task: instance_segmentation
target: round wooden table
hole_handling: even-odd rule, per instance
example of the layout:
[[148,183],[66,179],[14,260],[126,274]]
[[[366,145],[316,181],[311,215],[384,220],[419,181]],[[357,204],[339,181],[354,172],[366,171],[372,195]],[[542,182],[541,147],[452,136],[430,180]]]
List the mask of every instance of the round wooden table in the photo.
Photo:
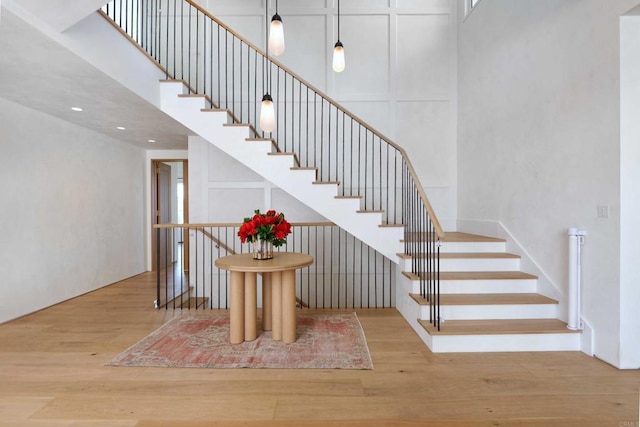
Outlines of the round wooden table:
[[262,273],[263,327],[265,331],[272,330],[273,340],[281,340],[286,343],[293,343],[296,339],[296,327],[295,308],[296,304],[295,287],[295,270],[308,266],[313,263],[313,258],[307,254],[286,252],[275,252],[273,258],[268,260],[254,260],[251,253],[230,255],[216,260],[215,264],[218,268],[230,271],[230,343],[235,344],[255,340],[257,336],[257,273]]

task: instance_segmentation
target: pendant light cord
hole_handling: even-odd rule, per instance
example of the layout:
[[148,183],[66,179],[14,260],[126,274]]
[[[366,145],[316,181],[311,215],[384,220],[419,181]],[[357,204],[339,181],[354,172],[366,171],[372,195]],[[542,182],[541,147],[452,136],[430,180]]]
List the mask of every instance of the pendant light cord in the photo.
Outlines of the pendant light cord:
[[338,10],[338,15],[337,22],[338,26],[337,31],[337,38],[339,42],[340,40],[340,0],[337,0]]
[[269,28],[268,3],[269,0],[265,0],[265,43],[266,61],[267,73],[266,71],[267,79],[267,84],[265,86],[267,93],[270,93],[270,86],[271,84],[269,76],[269,70],[270,68],[269,59],[268,36]]

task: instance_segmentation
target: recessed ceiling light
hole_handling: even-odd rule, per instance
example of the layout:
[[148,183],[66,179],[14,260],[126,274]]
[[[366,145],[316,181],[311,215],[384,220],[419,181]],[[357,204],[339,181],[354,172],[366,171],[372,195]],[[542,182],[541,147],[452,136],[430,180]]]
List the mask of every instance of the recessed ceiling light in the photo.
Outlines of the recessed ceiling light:
[[127,128],[120,126],[118,126],[117,129],[120,130],[124,130]]
[[148,139],[149,144],[150,143],[153,143],[157,141],[154,139]]
[[81,112],[84,110],[82,108],[78,107],[72,107],[70,108],[74,111]]

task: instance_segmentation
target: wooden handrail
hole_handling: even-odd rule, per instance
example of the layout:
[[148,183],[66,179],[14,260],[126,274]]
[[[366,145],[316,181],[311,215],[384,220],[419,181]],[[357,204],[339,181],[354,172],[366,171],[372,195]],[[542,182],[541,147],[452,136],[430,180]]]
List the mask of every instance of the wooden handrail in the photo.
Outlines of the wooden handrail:
[[[322,100],[325,100],[350,118],[363,126],[376,136],[399,152],[405,162],[408,171],[418,191],[419,195],[433,225],[439,240],[444,240],[445,234],[414,168],[406,151],[400,146],[395,143],[354,114],[340,105],[330,97],[310,83],[296,74],[287,67],[272,57],[269,57],[269,61],[290,75],[320,96]],[[190,5],[241,41],[266,58],[266,53],[247,39],[243,37],[192,0],[183,0]],[[168,71],[156,61],[152,59],[148,53],[100,9],[99,13],[128,38],[127,39],[148,56],[168,76]],[[230,110],[229,113],[235,122],[240,122]],[[255,135],[259,135],[250,123],[249,126]],[[182,80],[191,92],[196,92]],[[211,105],[215,105],[212,100],[207,97]]]
[[222,242],[210,233],[205,230],[204,227],[197,227],[199,228],[194,228],[198,231],[199,231],[209,238],[218,246],[226,251],[230,254],[235,254],[235,251]]
[[[237,223],[208,223],[186,224],[153,224],[153,229],[183,228],[194,229],[206,227],[239,227],[243,224],[239,222]],[[296,222],[290,223],[292,227],[324,226],[327,227],[334,226],[337,224],[330,222]]]
[[[370,126],[364,121],[348,110],[340,105],[326,94],[299,76],[274,58],[269,57],[270,61],[302,83],[321,97],[354,120],[364,126],[379,138],[400,152],[407,166],[409,172],[418,190],[418,192],[433,224],[436,232],[440,240],[444,239],[445,234],[433,209],[405,150],[378,131]],[[184,0],[188,3],[246,44],[266,58],[266,53],[236,32],[199,5],[190,0]]]

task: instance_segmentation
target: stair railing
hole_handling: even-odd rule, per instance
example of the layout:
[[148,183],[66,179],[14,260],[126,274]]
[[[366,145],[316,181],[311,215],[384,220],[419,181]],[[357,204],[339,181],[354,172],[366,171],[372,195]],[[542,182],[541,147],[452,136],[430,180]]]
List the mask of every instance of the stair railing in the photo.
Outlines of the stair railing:
[[[396,267],[393,262],[342,229],[332,223],[292,223],[292,232],[287,238],[287,243],[275,251],[305,252],[315,259],[312,265],[296,271],[296,297],[308,308],[382,308],[395,306]],[[237,233],[241,224],[214,223],[210,224],[164,224],[154,225],[157,241],[162,243],[156,246],[156,277],[157,293],[155,305],[159,308],[194,308],[225,309],[229,307],[229,272],[215,267],[215,259],[229,255],[245,253],[249,250],[248,244],[241,244]],[[183,243],[185,235],[189,235],[189,266],[183,269]]]
[[[317,181],[339,183],[339,196],[360,198],[362,211],[381,211],[384,223],[405,225],[405,252],[413,257],[412,272],[421,278],[421,295],[431,303],[432,323],[439,327],[439,243],[444,237],[444,233],[405,150],[387,138],[276,60],[268,59],[262,50],[238,34],[192,0],[111,0],[101,11],[160,65],[168,79],[183,80],[192,93],[205,95],[211,108],[228,110],[236,122],[250,124],[256,136],[272,138],[280,151],[295,153],[299,167],[317,169]],[[259,134],[260,102],[268,87],[274,100],[277,121],[275,130],[269,134]]]

